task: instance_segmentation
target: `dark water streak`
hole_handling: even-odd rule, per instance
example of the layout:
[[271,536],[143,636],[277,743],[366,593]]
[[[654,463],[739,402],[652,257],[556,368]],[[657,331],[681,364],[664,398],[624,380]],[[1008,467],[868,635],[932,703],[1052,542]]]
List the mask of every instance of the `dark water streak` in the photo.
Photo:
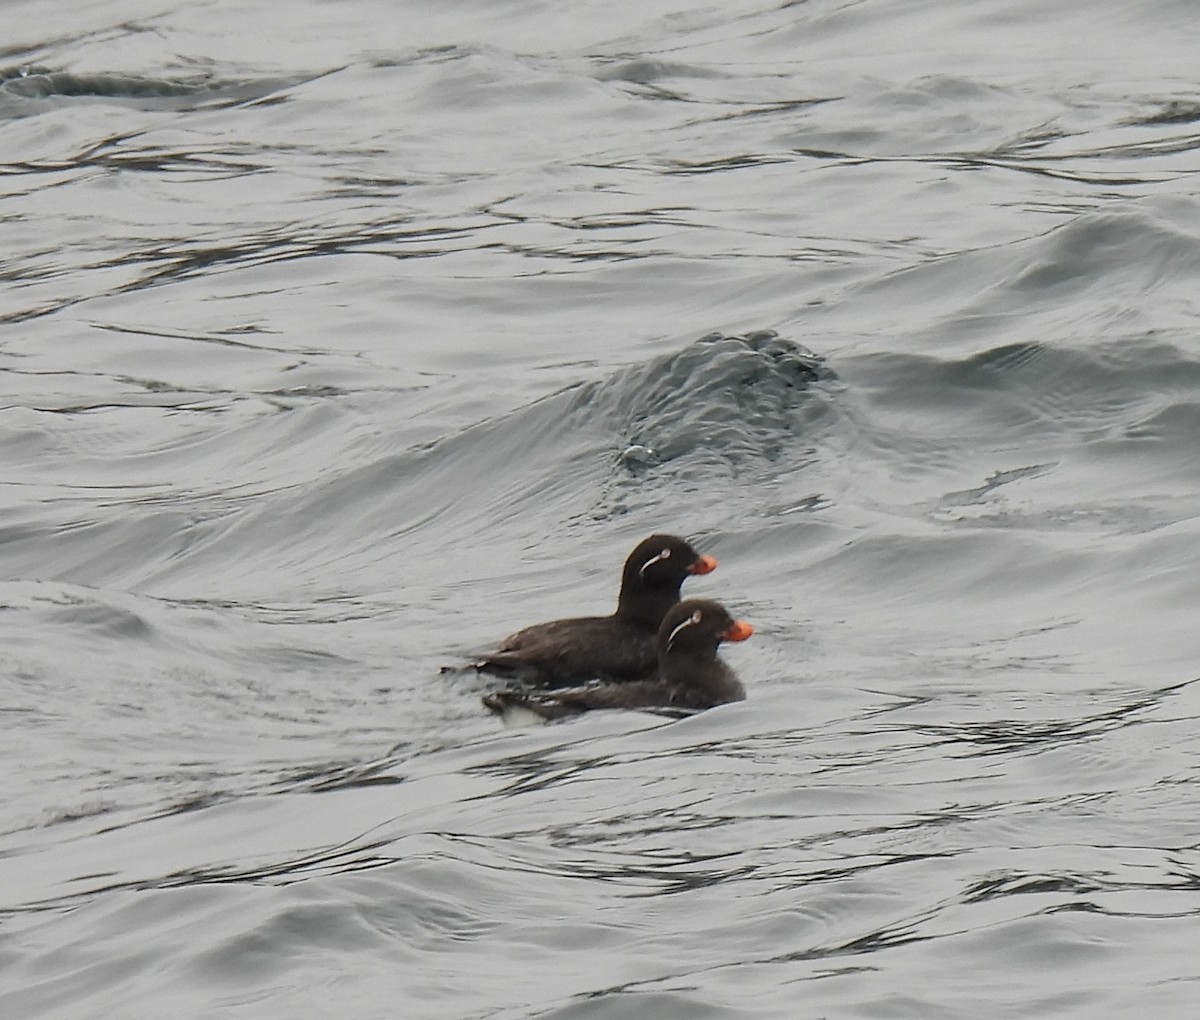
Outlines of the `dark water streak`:
[[[1194,51],[1181,6],[1045,8],[998,0],[965,8],[825,3],[553,11],[303,6],[287,20],[212,6],[142,16],[120,4],[35,19],[18,4],[0,78],[0,220],[7,230],[1,307],[0,710],[9,764],[1,845],[0,1013],[24,1016],[305,1015],[482,1017],[1191,1016],[1200,842],[1196,827],[1196,534],[1200,363],[1194,290],[1200,250]],[[527,621],[607,606],[622,549],[662,527],[688,535],[723,564],[693,592],[726,600],[758,628],[736,662],[750,700],[681,721],[612,713],[540,729],[503,731],[479,709],[480,680],[438,670]]]

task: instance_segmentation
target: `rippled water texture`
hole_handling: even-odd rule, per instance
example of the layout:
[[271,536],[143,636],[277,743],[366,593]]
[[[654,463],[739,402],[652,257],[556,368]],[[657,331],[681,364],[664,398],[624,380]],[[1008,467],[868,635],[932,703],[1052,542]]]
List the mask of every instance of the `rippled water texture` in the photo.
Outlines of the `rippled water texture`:
[[[1200,994],[1200,590],[1200,43],[1192,4],[738,0],[724,5],[496,2],[161,6],[120,0],[84,5],[8,3],[0,46],[0,755],[0,1016],[28,1018],[557,1018],[1194,1018]],[[610,607],[624,554],[651,530],[682,533],[722,565],[684,590],[723,601],[757,633],[725,652],[749,699],[683,720],[605,712],[546,726],[506,727],[479,704],[488,681],[456,666],[523,623]]]

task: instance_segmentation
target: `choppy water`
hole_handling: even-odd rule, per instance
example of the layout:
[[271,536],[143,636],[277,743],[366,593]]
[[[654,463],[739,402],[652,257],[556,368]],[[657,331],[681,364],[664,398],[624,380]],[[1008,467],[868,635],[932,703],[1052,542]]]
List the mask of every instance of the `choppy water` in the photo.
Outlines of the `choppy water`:
[[[1193,1017],[1200,1002],[1200,355],[1200,101],[1195,13],[1189,3],[864,2],[331,4],[161,6],[120,0],[87,5],[7,4],[0,53],[0,636],[0,1016],[474,1018]],[[650,530],[678,531],[721,560],[720,571],[687,584],[755,623],[755,639],[727,651],[750,700],[682,721],[608,712],[545,727],[507,730],[481,710],[482,679],[438,672],[525,622],[609,607],[624,553]]]

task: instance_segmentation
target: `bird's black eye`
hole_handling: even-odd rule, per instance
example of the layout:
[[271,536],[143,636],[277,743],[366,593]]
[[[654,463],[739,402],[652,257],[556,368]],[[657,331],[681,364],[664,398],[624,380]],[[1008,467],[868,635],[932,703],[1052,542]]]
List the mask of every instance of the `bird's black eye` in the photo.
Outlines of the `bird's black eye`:
[[701,622],[702,618],[702,614],[700,610],[693,611],[690,621],[691,624],[697,624]]
[[662,550],[659,554],[658,558],[664,560],[669,558],[671,554],[671,550],[668,548]]

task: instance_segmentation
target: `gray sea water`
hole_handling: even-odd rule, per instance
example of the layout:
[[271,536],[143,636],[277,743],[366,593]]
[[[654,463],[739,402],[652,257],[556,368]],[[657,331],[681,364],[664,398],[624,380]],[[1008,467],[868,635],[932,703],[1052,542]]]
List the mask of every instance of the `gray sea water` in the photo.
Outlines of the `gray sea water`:
[[[1200,1009],[1200,26],[1192,3],[873,0],[311,2],[267,3],[7,2],[0,20],[0,1009],[2,1018],[480,1018],[722,1020],[1195,1017]],[[684,590],[726,602],[757,634],[725,652],[749,699],[684,720],[610,711],[540,727],[506,727],[482,709],[483,677],[443,671],[523,624],[610,609],[624,554],[650,531],[682,533],[722,565]],[[822,362],[817,381],[793,371],[807,349]]]

